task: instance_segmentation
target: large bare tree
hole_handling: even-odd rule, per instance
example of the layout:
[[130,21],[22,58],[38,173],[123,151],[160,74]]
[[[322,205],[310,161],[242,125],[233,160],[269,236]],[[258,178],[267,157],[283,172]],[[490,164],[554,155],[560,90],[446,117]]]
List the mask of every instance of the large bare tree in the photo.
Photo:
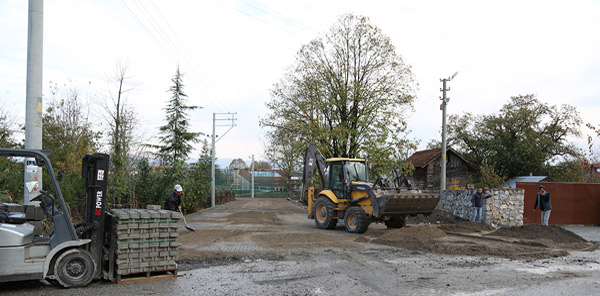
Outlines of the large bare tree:
[[399,160],[411,143],[404,138],[406,123],[403,114],[407,109],[411,109],[417,85],[410,67],[397,52],[389,37],[383,34],[379,28],[371,24],[367,17],[347,14],[340,17],[337,23],[323,36],[317,38],[301,48],[297,55],[295,64],[287,70],[283,77],[272,89],[272,100],[266,104],[271,112],[261,120],[261,124],[279,131],[290,138],[297,139],[303,143],[314,140],[325,157],[362,157],[367,156],[381,168],[396,166]]

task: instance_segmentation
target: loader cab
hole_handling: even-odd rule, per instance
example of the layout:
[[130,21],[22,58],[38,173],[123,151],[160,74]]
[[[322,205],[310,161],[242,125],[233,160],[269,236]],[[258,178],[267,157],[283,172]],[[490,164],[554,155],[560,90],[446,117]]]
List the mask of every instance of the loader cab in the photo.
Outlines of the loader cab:
[[346,199],[351,198],[350,186],[352,181],[359,182],[368,182],[368,171],[365,159],[336,158],[332,158],[327,160],[327,168],[325,174],[326,183],[324,187],[334,192],[334,193],[338,199]]

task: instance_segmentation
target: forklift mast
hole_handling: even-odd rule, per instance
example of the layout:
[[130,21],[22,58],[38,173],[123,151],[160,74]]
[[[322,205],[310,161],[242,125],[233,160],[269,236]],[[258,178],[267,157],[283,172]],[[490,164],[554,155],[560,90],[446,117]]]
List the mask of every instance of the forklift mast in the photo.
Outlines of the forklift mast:
[[85,180],[85,199],[84,220],[81,226],[78,228],[81,238],[91,239],[91,243],[87,246],[98,265],[96,276],[97,279],[100,275],[104,241],[105,225],[106,197],[108,181],[109,156],[105,154],[94,154],[92,155],[85,155],[82,162],[82,176]]

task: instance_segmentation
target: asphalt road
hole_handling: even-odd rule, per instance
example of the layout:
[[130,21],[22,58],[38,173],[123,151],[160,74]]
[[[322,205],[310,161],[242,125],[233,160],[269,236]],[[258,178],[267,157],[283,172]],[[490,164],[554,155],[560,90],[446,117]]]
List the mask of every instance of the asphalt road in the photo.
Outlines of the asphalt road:
[[[196,230],[209,229],[208,235],[218,230],[230,237],[207,240],[200,237],[190,240],[199,251],[195,253],[187,246],[189,261],[180,265],[180,272],[176,279],[117,285],[106,281],[97,281],[85,288],[65,289],[39,282],[0,283],[0,294],[13,295],[237,295],[600,295],[600,251],[586,252],[574,252],[564,257],[535,260],[518,260],[479,256],[459,256],[443,255],[365,243],[355,243],[343,229],[329,231],[325,234],[339,239],[331,244],[305,244],[296,246],[284,243],[255,244],[245,236],[263,232],[268,234],[272,232],[291,233],[287,240],[295,242],[295,236],[322,237],[324,231],[316,229],[301,210],[295,210],[287,204],[260,199],[240,199],[239,203],[208,210],[186,217]],[[265,225],[250,224],[254,217],[239,218],[244,214],[228,219],[228,212],[258,212],[258,203],[269,205],[268,215],[260,216]],[[600,227],[565,227],[588,240],[600,243]],[[298,224],[297,228],[284,227],[273,223],[271,213],[283,221]],[[205,253],[222,256],[212,260]],[[197,254],[202,260],[191,260]],[[336,247],[336,242],[344,247]]]

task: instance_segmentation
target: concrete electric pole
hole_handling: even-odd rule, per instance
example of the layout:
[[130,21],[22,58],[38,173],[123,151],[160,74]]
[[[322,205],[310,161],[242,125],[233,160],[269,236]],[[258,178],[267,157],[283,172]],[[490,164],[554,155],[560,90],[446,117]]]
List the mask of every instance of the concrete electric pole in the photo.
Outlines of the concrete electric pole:
[[442,128],[442,138],[441,157],[440,161],[441,165],[440,180],[440,196],[445,189],[446,191],[446,165],[447,159],[446,154],[447,150],[446,125],[446,105],[450,98],[446,98],[446,92],[450,91],[450,87],[446,88],[446,83],[454,78],[459,72],[456,72],[449,78],[439,80],[443,83],[443,88],[439,91],[442,91],[443,95],[441,98],[442,102],[441,108],[443,113]]
[[[42,91],[43,83],[42,79],[43,57],[43,0],[29,0],[28,25],[27,69],[26,86],[26,97],[25,138],[25,149],[42,149]],[[24,204],[30,204],[32,199],[38,195],[38,191],[42,189],[42,173],[40,169],[36,164],[35,159],[25,159],[24,172]]]
[[[212,138],[211,161],[211,207],[215,207],[215,165],[216,147],[215,145],[218,140],[216,140],[217,135],[215,133],[215,127],[222,126],[229,127],[229,129],[222,134],[219,140],[229,131],[235,126],[235,115],[238,113],[233,113],[227,112],[229,113],[213,113],[213,123]],[[217,121],[231,121],[231,124],[216,125]],[[217,118],[224,115],[228,118]]]

